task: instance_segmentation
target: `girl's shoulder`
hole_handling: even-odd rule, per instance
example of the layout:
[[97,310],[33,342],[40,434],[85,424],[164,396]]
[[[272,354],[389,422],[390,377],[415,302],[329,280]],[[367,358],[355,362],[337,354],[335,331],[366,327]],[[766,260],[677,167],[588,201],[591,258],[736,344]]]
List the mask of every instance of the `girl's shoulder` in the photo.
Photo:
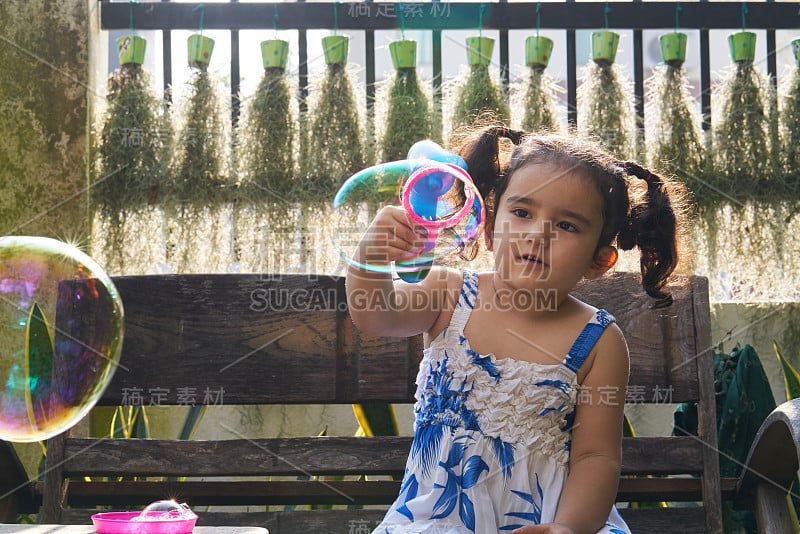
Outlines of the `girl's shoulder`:
[[628,369],[629,363],[628,348],[622,331],[617,324],[613,316],[608,311],[593,306],[574,298],[575,303],[579,308],[584,324],[595,324],[601,326],[602,330],[578,374],[579,383],[583,383],[584,379],[593,369],[600,368],[615,370],[617,372]]
[[441,266],[432,267],[430,274],[423,280],[427,294],[436,296],[430,302],[439,312],[436,320],[426,334],[430,339],[434,339],[443,329],[449,325],[456,308],[466,280],[472,276],[470,271]]

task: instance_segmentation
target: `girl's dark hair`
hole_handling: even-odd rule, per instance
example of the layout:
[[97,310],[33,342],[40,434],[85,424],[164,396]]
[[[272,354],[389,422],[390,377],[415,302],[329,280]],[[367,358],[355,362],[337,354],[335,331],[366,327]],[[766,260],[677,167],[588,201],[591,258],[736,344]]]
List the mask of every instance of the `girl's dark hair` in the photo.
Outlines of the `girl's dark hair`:
[[[635,163],[619,161],[598,146],[581,139],[552,134],[532,134],[497,126],[484,128],[462,140],[459,153],[466,161],[470,175],[485,201],[488,213],[488,224],[493,225],[495,209],[503,195],[514,172],[525,165],[551,163],[579,171],[594,182],[603,200],[603,226],[597,248],[615,244],[622,250],[629,250],[636,246],[642,251],[640,261],[643,289],[651,296],[660,300],[655,306],[668,306],[672,301],[671,296],[663,291],[669,276],[678,265],[678,231],[684,198],[678,185],[653,174]],[[502,150],[499,139],[511,139],[514,151]]]

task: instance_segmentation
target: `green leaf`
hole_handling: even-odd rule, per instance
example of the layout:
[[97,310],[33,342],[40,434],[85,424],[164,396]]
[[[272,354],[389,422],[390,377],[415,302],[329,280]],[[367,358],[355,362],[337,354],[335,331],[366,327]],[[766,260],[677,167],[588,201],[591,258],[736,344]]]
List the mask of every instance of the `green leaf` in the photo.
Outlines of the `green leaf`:
[[387,403],[365,403],[352,405],[357,419],[366,436],[395,436],[399,435],[397,419],[393,406]]
[[774,350],[783,370],[784,382],[788,401],[789,400],[800,397],[800,373],[791,365],[789,361],[785,359],[781,352],[777,342],[773,341]]
[[131,437],[139,439],[146,439],[150,437],[149,432],[149,417],[144,406],[136,407],[133,421]]
[[207,403],[202,405],[197,405],[191,406],[184,423],[178,439],[185,440],[191,439],[199,424],[208,409]]
[[623,418],[623,437],[635,437],[635,432],[630,421],[624,413]]
[[110,425],[109,434],[111,438],[119,439],[124,437],[124,414],[123,410],[124,408],[120,406],[116,408],[112,417]]
[[33,427],[40,428],[46,424],[50,407],[50,401],[49,397],[52,380],[54,353],[53,342],[48,324],[38,304],[33,304],[29,313],[26,330],[25,389],[25,399],[29,421]]
[[143,406],[129,406],[119,406],[115,411],[111,424],[109,435],[117,439],[140,438],[149,438],[149,422],[147,414]]

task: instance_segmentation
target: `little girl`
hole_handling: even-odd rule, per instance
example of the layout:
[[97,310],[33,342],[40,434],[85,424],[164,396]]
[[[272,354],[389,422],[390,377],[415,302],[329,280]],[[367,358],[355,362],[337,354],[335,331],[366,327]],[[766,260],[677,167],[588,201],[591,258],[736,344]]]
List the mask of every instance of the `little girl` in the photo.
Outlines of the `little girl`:
[[[425,348],[417,380],[415,434],[399,496],[374,533],[560,533],[628,533],[628,528],[614,506],[620,469],[623,410],[629,367],[627,344],[610,314],[574,299],[569,293],[582,278],[599,278],[616,263],[618,249],[640,248],[643,287],[661,305],[670,305],[670,297],[661,291],[677,262],[677,209],[668,183],[635,164],[623,163],[581,141],[550,135],[531,135],[494,126],[476,133],[459,151],[487,205],[486,244],[494,259],[495,270],[481,273],[437,267],[419,284],[393,281],[391,275],[351,265],[346,276],[352,321],[365,334],[392,336],[423,335]],[[424,231],[411,225],[401,207],[385,207],[379,212],[357,246],[354,265],[377,264],[409,259],[423,251]],[[382,301],[394,304],[378,311],[355,307],[357,294],[382,292]],[[515,146],[509,162],[500,163],[499,137],[509,138]]]

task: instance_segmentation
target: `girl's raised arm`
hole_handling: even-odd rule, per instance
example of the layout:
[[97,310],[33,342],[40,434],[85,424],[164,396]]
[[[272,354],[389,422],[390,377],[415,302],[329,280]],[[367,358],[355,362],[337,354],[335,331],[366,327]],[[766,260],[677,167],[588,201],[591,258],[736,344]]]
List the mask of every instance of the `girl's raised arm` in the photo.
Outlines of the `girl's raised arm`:
[[[421,282],[413,284],[393,280],[391,273],[370,270],[351,264],[347,268],[346,289],[350,316],[359,330],[369,335],[392,336],[409,336],[428,331],[433,325],[444,306],[448,274],[437,267]],[[380,210],[359,242],[354,259],[359,264],[387,266],[393,261],[408,260],[419,254],[424,244],[424,236],[410,224],[403,209],[395,206],[387,206]]]

